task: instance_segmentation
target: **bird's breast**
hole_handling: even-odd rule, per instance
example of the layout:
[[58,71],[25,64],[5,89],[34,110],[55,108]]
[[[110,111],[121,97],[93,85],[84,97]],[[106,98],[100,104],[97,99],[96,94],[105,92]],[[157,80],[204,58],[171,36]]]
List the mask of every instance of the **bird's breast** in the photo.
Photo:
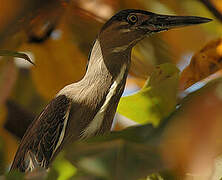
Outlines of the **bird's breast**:
[[73,140],[81,139],[85,139],[98,134],[102,134],[110,130],[119,100],[123,92],[125,85],[127,74],[127,65],[123,65],[118,75],[115,79],[109,78],[102,82],[100,81],[89,86],[85,89],[80,91],[78,95],[78,99],[74,98],[72,102],[72,106],[70,112],[69,122],[67,132],[68,137],[71,133],[73,137],[69,137]]

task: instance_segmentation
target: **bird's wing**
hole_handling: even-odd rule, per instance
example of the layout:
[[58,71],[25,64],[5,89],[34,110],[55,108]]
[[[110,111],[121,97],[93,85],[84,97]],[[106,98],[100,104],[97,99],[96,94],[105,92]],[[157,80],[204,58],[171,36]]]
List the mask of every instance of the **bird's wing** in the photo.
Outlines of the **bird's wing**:
[[18,169],[22,171],[30,171],[34,168],[38,167],[42,167],[47,168],[52,157],[56,150],[61,144],[64,137],[66,126],[69,116],[71,105],[71,100],[64,95],[60,95],[52,100],[42,112],[34,121],[30,126],[26,132],[22,140],[19,148],[17,152],[11,169]]

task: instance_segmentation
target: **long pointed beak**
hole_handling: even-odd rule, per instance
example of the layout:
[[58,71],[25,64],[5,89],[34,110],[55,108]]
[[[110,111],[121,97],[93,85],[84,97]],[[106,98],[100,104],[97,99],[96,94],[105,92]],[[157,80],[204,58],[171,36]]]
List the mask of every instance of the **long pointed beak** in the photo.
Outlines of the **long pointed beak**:
[[166,30],[181,27],[193,25],[197,24],[206,23],[212,21],[211,19],[201,17],[191,16],[175,16],[161,15],[155,14],[152,18],[147,21],[147,25],[150,27],[146,27],[153,32],[165,31]]

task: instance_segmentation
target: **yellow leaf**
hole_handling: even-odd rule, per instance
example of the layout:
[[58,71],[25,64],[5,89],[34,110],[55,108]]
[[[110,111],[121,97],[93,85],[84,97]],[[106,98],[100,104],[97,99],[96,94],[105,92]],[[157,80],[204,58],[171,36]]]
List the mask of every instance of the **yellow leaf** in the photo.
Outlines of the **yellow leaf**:
[[36,66],[32,68],[32,72],[33,80],[39,93],[43,96],[48,99],[52,98],[58,91],[66,85],[76,81],[80,80],[83,75],[84,75],[86,63],[86,58],[75,45],[73,41],[72,42],[72,37],[71,33],[65,24],[65,23],[58,26],[56,30],[56,35],[53,39],[51,36],[48,40],[43,43],[39,44],[26,44],[22,46],[23,51],[30,51],[33,53]]
[[151,123],[154,125],[158,125],[161,119],[168,116],[175,108],[177,99],[176,95],[178,87],[179,71],[174,65],[169,63],[165,63],[160,65],[156,67],[152,74],[150,78],[145,85],[139,92],[134,94],[130,96],[122,97],[120,100],[117,110],[120,114],[140,124]]
[[222,38],[216,40],[214,40],[210,42],[192,57],[190,64],[184,69],[181,75],[180,82],[180,89],[185,89],[189,87],[195,83],[201,80],[214,73],[222,68]]
[[64,158],[64,153],[60,153],[59,155],[53,163],[53,168],[57,171],[58,175],[58,180],[65,180],[69,179],[74,175],[76,174],[77,170],[69,161]]

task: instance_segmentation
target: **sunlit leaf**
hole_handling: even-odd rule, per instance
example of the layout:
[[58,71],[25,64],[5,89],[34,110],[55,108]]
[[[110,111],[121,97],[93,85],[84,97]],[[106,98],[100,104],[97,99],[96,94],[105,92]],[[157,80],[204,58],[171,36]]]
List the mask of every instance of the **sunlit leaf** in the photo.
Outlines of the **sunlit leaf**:
[[176,101],[177,86],[178,86],[179,71],[174,65],[170,64],[163,64],[158,66],[157,66],[147,83],[142,89],[142,90],[137,93],[133,95],[121,98],[117,111],[121,114],[139,123],[143,124],[148,122],[157,125],[161,119],[167,116],[175,109]]
[[68,161],[64,158],[64,154],[62,152],[56,159],[53,163],[52,168],[54,169],[51,169],[49,174],[48,179],[52,178],[53,176],[55,179],[55,172],[57,175],[56,179],[59,180],[67,180],[69,179],[76,173],[77,169]]
[[181,89],[185,89],[189,87],[195,83],[201,80],[214,73],[222,68],[222,39],[219,39],[211,41],[193,56],[190,63],[183,71],[180,78],[180,87]]

